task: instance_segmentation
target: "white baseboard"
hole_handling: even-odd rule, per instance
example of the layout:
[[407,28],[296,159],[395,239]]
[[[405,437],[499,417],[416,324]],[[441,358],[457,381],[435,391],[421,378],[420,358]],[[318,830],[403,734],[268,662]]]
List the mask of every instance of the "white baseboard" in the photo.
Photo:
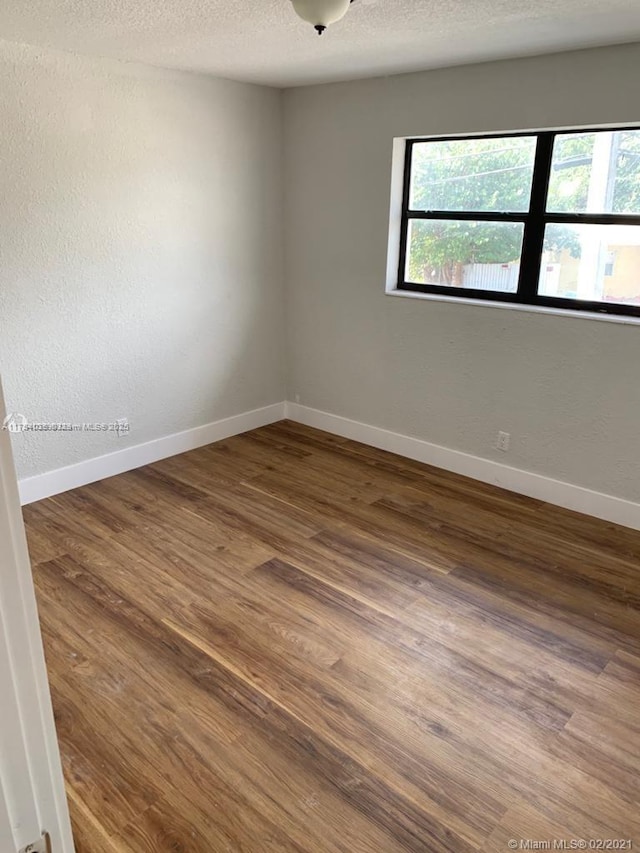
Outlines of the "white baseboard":
[[294,403],[285,403],[286,418],[313,427],[415,460],[559,506],[635,529],[640,529],[640,504],[517,468],[401,434]]
[[163,437],[35,476],[25,478],[19,481],[20,500],[23,505],[152,463],[280,420],[284,417],[285,404],[281,402]]
[[23,505],[152,463],[280,420],[284,417],[320,429],[515,492],[578,512],[640,530],[640,504],[493,461],[294,403],[284,402],[274,404],[77,463],[63,468],[19,480],[20,499]]

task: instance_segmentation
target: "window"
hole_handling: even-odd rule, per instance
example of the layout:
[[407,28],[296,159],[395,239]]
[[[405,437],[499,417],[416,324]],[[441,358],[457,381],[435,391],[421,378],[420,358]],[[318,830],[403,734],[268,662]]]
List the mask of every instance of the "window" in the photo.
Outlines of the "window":
[[407,140],[404,181],[398,290],[571,309],[640,316],[640,129],[546,132],[503,136]]

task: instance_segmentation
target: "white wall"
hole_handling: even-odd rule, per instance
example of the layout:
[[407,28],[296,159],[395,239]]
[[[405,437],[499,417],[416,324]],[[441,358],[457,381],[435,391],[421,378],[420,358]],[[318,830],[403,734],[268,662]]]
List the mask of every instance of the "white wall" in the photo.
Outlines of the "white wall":
[[[640,121],[638,90],[640,44],[292,90],[285,93],[285,260],[287,291],[289,400],[299,393],[302,404],[631,500],[640,500],[640,327],[477,306],[394,297],[384,294],[392,141],[398,136],[508,130]],[[506,456],[491,448],[499,428],[512,434],[512,449]]]
[[20,435],[13,442],[20,476],[36,474],[282,400],[284,396],[282,273],[281,94],[276,90],[0,43],[0,365],[9,409],[37,420],[92,422],[128,417],[132,428],[126,439],[104,434]]

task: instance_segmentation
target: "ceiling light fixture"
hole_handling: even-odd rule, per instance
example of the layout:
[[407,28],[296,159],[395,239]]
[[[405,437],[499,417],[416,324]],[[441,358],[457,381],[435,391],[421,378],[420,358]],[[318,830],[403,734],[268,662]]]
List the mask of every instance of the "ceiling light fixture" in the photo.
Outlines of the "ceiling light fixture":
[[300,18],[312,24],[319,35],[322,35],[328,25],[340,20],[346,13],[352,0],[291,0],[294,9]]

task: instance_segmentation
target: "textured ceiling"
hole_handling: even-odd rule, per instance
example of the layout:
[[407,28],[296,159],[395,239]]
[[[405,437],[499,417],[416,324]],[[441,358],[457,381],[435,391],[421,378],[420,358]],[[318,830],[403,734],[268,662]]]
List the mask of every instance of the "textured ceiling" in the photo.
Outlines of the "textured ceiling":
[[320,37],[295,16],[289,0],[28,0],[4,0],[0,8],[0,35],[5,39],[80,53],[129,60],[279,86],[288,86],[378,75],[499,58],[640,40],[640,5],[637,0],[417,0],[355,0],[346,17]]

